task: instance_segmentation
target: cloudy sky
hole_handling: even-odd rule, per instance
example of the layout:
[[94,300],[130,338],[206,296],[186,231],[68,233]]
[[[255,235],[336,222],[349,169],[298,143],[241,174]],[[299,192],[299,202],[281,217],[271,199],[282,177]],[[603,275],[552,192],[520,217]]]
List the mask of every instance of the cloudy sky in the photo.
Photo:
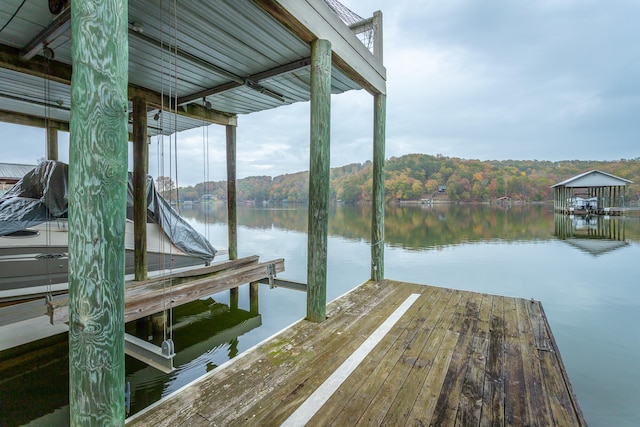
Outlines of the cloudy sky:
[[[341,0],[345,5],[361,16],[368,17],[377,9],[384,13],[384,56],[388,81],[386,158],[414,153],[438,154],[469,159],[610,160],[640,158],[640,24],[640,2],[632,0],[540,0],[525,2],[514,0]],[[238,117],[238,176],[273,175],[309,170],[309,104],[305,103]],[[372,156],[372,96],[363,91],[334,96],[332,100],[331,167],[369,160]],[[178,135],[178,185],[190,185],[203,181],[207,165],[210,180],[225,179],[224,127],[212,126]],[[1,161],[31,164],[44,155],[44,131],[0,123],[4,141]],[[152,140],[150,173],[159,175],[157,156],[159,141]],[[60,158],[67,160],[68,135],[61,135]],[[208,141],[209,161],[206,166],[203,154],[204,141]]]

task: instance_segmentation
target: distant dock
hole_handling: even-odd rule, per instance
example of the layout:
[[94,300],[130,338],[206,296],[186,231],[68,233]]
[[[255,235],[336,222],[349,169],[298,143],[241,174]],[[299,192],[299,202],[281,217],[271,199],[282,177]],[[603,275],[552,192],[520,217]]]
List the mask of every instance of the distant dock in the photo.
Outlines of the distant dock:
[[327,306],[327,320],[321,324],[301,321],[128,419],[128,426],[293,425],[513,425],[582,426],[586,424],[566,372],[541,304],[536,301],[397,282],[387,280],[379,283],[369,281]]

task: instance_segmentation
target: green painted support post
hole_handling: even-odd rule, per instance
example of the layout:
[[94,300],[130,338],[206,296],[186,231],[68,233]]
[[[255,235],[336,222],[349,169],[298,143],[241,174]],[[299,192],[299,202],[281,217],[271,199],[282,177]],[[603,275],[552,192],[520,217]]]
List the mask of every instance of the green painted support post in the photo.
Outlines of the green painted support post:
[[148,170],[147,127],[147,103],[142,97],[133,97],[133,171],[134,221],[134,276],[137,281],[147,280],[148,270],[147,247],[147,226],[146,228],[147,214],[146,181]]
[[124,425],[125,413],[124,312],[125,223],[126,219],[128,115],[127,89],[128,75],[128,2],[124,0],[77,0],[71,2],[72,40],[72,64],[69,181],[69,344],[70,426],[87,426]]
[[386,111],[386,95],[377,93],[374,97],[374,122],[373,143],[374,147],[373,154],[373,191],[372,202],[373,206],[372,213],[371,242],[372,240],[371,255],[372,262],[371,275],[371,279],[375,281],[380,281],[384,280],[384,226],[385,206],[384,185],[385,171],[384,173],[385,153]]
[[330,190],[330,117],[331,95],[331,43],[326,40],[316,40],[312,43],[311,56],[310,130],[309,208],[308,229],[307,303],[307,319],[314,322],[323,322],[326,318],[327,253],[328,217],[328,210]]
[[234,260],[238,258],[237,239],[237,213],[236,170],[236,126],[226,125],[226,144],[227,166],[227,199],[228,221],[228,242],[229,260]]

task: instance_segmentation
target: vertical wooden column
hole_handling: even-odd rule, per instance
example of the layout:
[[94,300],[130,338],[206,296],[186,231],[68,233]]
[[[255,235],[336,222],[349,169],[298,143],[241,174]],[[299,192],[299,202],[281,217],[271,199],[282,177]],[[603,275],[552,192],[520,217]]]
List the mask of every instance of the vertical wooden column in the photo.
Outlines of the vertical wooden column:
[[258,314],[259,310],[259,282],[251,282],[250,285],[250,313],[256,315]]
[[226,143],[227,165],[227,199],[228,221],[228,234],[229,246],[228,248],[230,260],[237,259],[237,220],[236,165],[236,127],[231,125],[226,125]]
[[371,255],[372,261],[371,280],[380,281],[384,280],[384,208],[385,201],[384,192],[384,181],[385,175],[384,171],[385,153],[386,111],[386,95],[380,94],[374,95],[374,122],[373,143],[374,147],[373,158],[373,195],[372,200],[373,206],[372,213],[371,242],[372,240]]
[[127,0],[85,0],[71,2],[72,61],[69,181],[69,335],[70,426],[125,425],[124,304],[125,229],[127,182],[127,151],[128,11]]
[[307,319],[314,322],[323,322],[326,318],[327,253],[328,217],[328,212],[330,189],[330,118],[331,96],[331,43],[326,40],[315,40],[312,44],[311,57],[310,131],[310,158],[309,191],[307,290]]
[[49,125],[46,129],[47,134],[46,138],[47,160],[53,160],[58,161],[59,157],[58,152],[58,131],[57,127]]
[[148,173],[147,125],[147,105],[146,100],[140,97],[133,97],[133,181],[134,213],[134,268],[135,280],[140,281],[147,279],[148,270],[147,249],[147,229],[146,225],[147,213],[146,180]]
[[383,26],[382,11],[377,11],[372,14],[373,16],[374,37],[373,50],[374,55],[382,64],[383,60]]
[[[236,126],[230,125],[226,125],[226,132],[227,171],[227,193],[228,227],[228,244],[229,260],[237,259],[238,255],[237,240],[237,200],[236,181],[237,177],[236,166]],[[238,299],[238,287],[230,289],[231,298]]]

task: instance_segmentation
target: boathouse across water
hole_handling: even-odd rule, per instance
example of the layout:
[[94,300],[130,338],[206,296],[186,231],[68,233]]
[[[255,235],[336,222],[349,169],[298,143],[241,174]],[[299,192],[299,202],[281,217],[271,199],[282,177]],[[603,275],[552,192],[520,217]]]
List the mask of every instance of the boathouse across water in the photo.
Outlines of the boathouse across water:
[[552,186],[554,190],[554,210],[563,214],[602,215],[619,215],[623,214],[623,208],[626,185],[633,182],[596,169],[568,179]]

